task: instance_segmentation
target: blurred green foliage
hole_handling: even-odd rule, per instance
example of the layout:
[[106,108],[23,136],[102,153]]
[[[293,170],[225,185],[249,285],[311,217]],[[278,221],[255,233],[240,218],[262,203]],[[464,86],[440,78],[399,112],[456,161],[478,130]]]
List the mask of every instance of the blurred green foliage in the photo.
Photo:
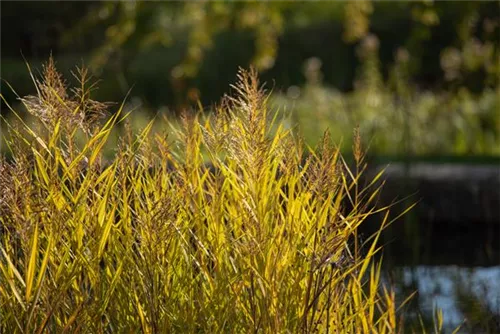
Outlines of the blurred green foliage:
[[[70,69],[83,58],[103,81],[95,95],[96,99],[119,101],[130,89],[143,110],[165,110],[178,115],[182,110],[196,105],[199,99],[207,109],[227,91],[229,82],[233,82],[238,67],[255,66],[278,99],[286,99],[306,137],[314,142],[320,129],[329,126],[346,139],[345,129],[358,123],[369,138],[373,137],[375,150],[385,153],[497,154],[499,150],[498,82],[500,71],[499,38],[500,3],[496,2],[466,1],[446,1],[380,2],[365,0],[349,2],[250,1],[246,2],[220,1],[173,2],[133,1],[81,2],[73,4],[58,1],[41,3],[11,2],[2,3],[2,29],[9,32],[2,37],[2,78],[14,86],[22,97],[34,90],[19,51],[35,69],[52,51],[58,60],[58,66],[67,77]],[[320,63],[319,78],[311,78],[303,68]],[[16,97],[1,84],[4,96],[11,101]]]
[[[2,24],[9,32],[2,37],[2,76],[6,79],[26,73],[24,69],[12,65],[13,59],[22,64],[20,49],[31,62],[44,61],[52,50],[59,60],[85,58],[102,77],[117,77],[108,84],[114,88],[116,97],[121,97],[133,84],[135,94],[142,95],[153,105],[182,103],[196,90],[201,91],[205,102],[216,101],[234,77],[238,66],[248,67],[251,63],[260,70],[263,79],[275,79],[280,88],[306,82],[300,70],[304,61],[313,56],[322,59],[325,82],[343,90],[352,90],[355,70],[359,62],[355,56],[356,45],[369,34],[377,36],[380,41],[379,55],[383,74],[387,76],[399,47],[405,48],[411,55],[408,66],[411,77],[419,85],[433,87],[453,87],[464,84],[478,93],[486,85],[496,85],[498,80],[498,66],[499,4],[495,2],[465,1],[434,2],[430,1],[400,2],[302,2],[284,1],[262,2],[223,2],[219,1],[175,2],[126,1],[88,2],[72,4],[57,1],[40,3],[20,2],[7,2],[2,4]],[[164,97],[159,97],[155,89],[150,93],[151,86],[163,87]]]
[[362,61],[355,79],[356,90],[345,93],[322,84],[321,60],[312,57],[303,68],[307,82],[303,87],[293,86],[287,90],[273,95],[274,104],[282,109],[284,117],[288,117],[290,126],[297,124],[307,143],[314,143],[320,134],[330,128],[337,142],[344,142],[344,147],[352,147],[350,130],[358,126],[366,139],[372,153],[397,156],[450,155],[500,155],[500,85],[493,88],[486,87],[480,94],[474,94],[465,87],[461,87],[455,92],[437,92],[419,89],[408,80],[408,65],[409,55],[405,49],[398,50],[398,60],[390,70],[387,80],[382,77],[376,52],[378,47],[378,40],[372,35],[366,38],[358,50]]

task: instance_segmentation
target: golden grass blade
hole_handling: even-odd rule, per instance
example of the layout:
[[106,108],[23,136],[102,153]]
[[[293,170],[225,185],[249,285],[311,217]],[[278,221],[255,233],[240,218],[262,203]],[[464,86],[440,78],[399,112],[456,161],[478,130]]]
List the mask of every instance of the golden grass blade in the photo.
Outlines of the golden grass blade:
[[26,277],[25,281],[26,283],[26,287],[25,298],[28,303],[31,299],[31,295],[33,286],[33,282],[35,277],[35,269],[39,250],[38,247],[38,224],[36,224],[35,227],[31,242],[31,250],[28,263],[28,266],[26,270]]
[[5,280],[7,281],[10,288],[15,298],[19,304],[20,305],[21,305],[23,309],[26,309],[26,307],[20,293],[19,292],[15,285],[14,279],[13,279],[12,275],[9,274],[9,269],[11,268],[5,268],[4,264],[0,262],[0,270],[1,270]]
[[149,327],[147,324],[143,309],[136,293],[134,291],[135,305],[136,303],[137,312],[139,316],[140,321],[143,334],[144,333],[150,333]]
[[62,331],[62,333],[67,333],[78,318],[84,307],[84,304],[82,303],[78,305],[78,306],[70,316],[67,321]]
[[39,152],[33,149],[34,156],[37,167],[36,171],[35,169],[35,174],[41,176],[42,181],[44,182],[46,186],[48,186],[50,182],[49,176],[45,167],[45,162]]
[[[23,287],[26,287],[26,285],[22,277],[18,271],[5,250],[2,245],[0,245],[0,249],[3,255],[7,262],[8,266],[8,271],[5,272],[11,271],[9,272],[11,272],[16,276]],[[5,277],[9,277],[12,275],[9,275]]]
[[[50,235],[48,243],[41,266],[39,270],[37,281],[35,285],[36,291],[35,297],[33,301],[31,301],[31,305],[28,319],[26,323],[26,327],[27,329],[35,313],[35,309],[38,305],[38,301],[42,290],[42,283],[45,276],[50,253],[52,244],[52,235]],[[26,300],[29,301],[29,299],[27,296]]]
[[[116,205],[115,205],[108,215],[109,215],[103,227],[103,231],[99,243],[98,249],[98,253],[97,257],[100,259],[103,255],[104,249],[108,240],[114,220],[114,213],[116,209]],[[102,222],[104,222],[104,216],[103,218],[99,218],[99,219],[103,219]],[[105,202],[104,199],[103,202]],[[104,207],[106,206],[101,206]]]

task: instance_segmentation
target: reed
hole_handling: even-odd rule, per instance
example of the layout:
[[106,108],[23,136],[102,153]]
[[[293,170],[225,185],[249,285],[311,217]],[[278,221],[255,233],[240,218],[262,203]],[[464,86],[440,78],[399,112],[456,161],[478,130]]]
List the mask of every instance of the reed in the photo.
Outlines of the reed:
[[[21,99],[28,112],[37,117],[43,126],[33,129],[13,110],[19,124],[8,123],[9,134],[6,140],[12,158],[0,160],[0,327],[2,332],[19,333],[67,332],[76,333],[180,333],[392,333],[404,330],[394,292],[381,284],[381,265],[373,260],[380,248],[377,243],[381,231],[389,222],[389,208],[376,208],[375,202],[380,189],[379,175],[364,185],[359,181],[365,166],[357,135],[355,171],[350,169],[327,133],[316,149],[307,147],[278,121],[266,104],[268,95],[262,90],[254,71],[240,71],[233,97],[226,97],[212,116],[203,118],[198,114],[186,114],[174,140],[151,132],[152,121],[136,136],[123,136],[112,160],[105,162],[102,153],[113,128],[126,118],[122,105],[105,121],[101,117],[109,106],[92,100],[89,94],[92,87],[86,69],[77,70],[80,86],[69,90],[50,59],[44,68],[41,79],[34,79],[37,95]],[[381,213],[380,230],[362,243],[356,237],[358,228],[369,216]]]

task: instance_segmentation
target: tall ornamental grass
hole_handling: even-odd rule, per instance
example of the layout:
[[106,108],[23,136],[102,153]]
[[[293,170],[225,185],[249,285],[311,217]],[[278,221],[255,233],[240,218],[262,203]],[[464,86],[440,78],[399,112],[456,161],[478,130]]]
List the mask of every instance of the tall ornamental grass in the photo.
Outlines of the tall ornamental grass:
[[[389,222],[388,208],[374,208],[380,185],[376,178],[363,185],[360,178],[365,166],[359,136],[355,136],[354,154],[355,168],[350,169],[326,134],[316,149],[307,148],[276,120],[276,114],[266,107],[267,95],[261,90],[255,72],[241,71],[232,97],[227,97],[210,117],[186,114],[175,140],[150,132],[152,122],[137,136],[124,135],[112,160],[104,160],[102,153],[112,129],[127,117],[120,107],[106,120],[101,117],[110,106],[90,99],[91,89],[86,69],[78,69],[79,86],[69,90],[50,59],[39,79],[35,79],[36,95],[20,99],[27,111],[38,118],[44,126],[33,129],[13,110],[19,122],[7,124],[10,132],[6,135],[10,156],[0,160],[0,329],[6,333],[351,333],[392,333],[402,330],[394,293],[381,284],[380,265],[374,262],[380,232]],[[368,217],[382,212],[379,232],[360,243],[356,230]]]

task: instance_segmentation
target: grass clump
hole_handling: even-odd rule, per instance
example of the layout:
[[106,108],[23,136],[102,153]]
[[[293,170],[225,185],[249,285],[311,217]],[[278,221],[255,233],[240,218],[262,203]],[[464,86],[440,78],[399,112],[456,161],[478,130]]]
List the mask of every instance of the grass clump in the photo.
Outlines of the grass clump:
[[316,150],[307,149],[267,111],[265,93],[261,90],[255,73],[242,71],[233,97],[226,98],[213,116],[202,121],[198,115],[186,115],[174,142],[158,134],[150,134],[151,122],[139,135],[122,137],[113,160],[105,162],[102,153],[111,130],[126,117],[120,108],[103,124],[98,121],[106,106],[89,99],[86,70],[79,71],[81,87],[69,94],[51,59],[45,68],[43,81],[34,80],[38,95],[22,99],[27,111],[41,119],[42,128],[33,129],[19,117],[19,125],[8,124],[10,131],[8,141],[11,157],[0,160],[0,325],[2,331],[15,333],[70,332],[101,333],[105,332],[268,333],[391,333],[398,330],[395,295],[380,284],[380,266],[374,263],[379,232],[362,243],[355,238],[357,229],[371,214],[385,212],[381,230],[388,222],[388,208],[375,209],[374,201],[379,190],[374,178],[366,187],[361,187],[360,176],[364,168],[363,155],[358,145],[355,150],[356,172],[352,172],[326,134]]

